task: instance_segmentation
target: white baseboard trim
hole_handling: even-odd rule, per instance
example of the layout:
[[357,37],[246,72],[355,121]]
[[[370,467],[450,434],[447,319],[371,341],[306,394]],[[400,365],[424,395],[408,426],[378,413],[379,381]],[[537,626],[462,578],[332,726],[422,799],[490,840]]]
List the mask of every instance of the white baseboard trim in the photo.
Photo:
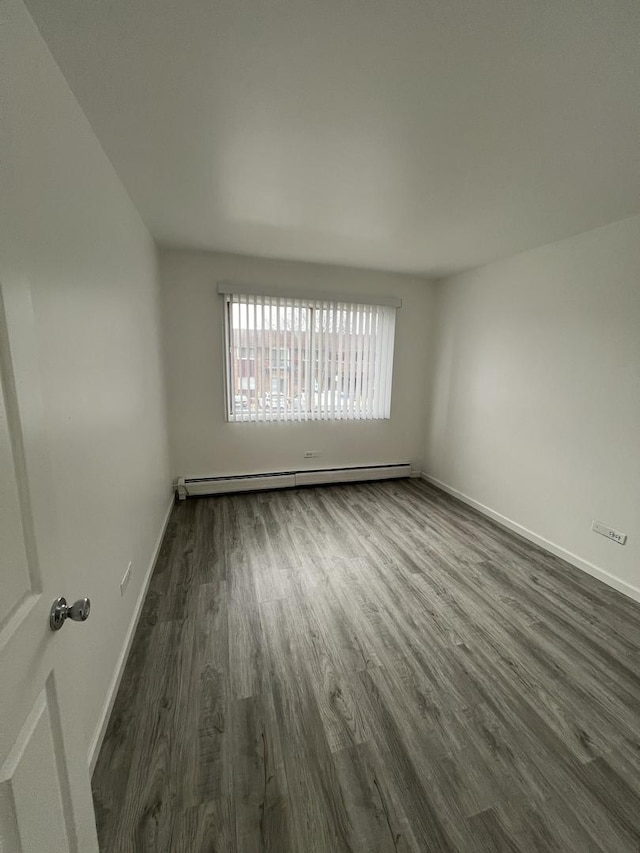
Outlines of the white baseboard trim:
[[589,574],[633,600],[640,602],[640,589],[618,578],[607,571],[537,534],[520,524],[423,471],[421,478],[440,489],[474,508],[507,529],[514,532],[574,566]]
[[93,774],[110,716],[117,694],[128,657],[130,649],[141,614],[148,587],[153,573],[174,504],[174,496],[172,495],[160,532],[155,543],[151,559],[141,588],[135,606],[132,617],[118,661],[111,681],[100,717],[90,744],[88,755],[89,775]]

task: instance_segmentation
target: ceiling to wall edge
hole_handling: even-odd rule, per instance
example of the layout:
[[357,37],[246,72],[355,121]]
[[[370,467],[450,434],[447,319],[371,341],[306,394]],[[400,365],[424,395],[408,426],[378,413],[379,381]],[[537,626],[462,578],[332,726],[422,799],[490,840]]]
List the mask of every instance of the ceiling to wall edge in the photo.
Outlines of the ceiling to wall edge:
[[572,241],[585,235],[597,232],[640,217],[640,211],[632,214],[574,234],[502,256],[497,257],[480,264],[462,267],[450,272],[410,271],[388,267],[371,267],[329,262],[311,259],[302,259],[263,254],[252,254],[214,248],[195,247],[154,240],[159,253],[199,255],[206,257],[217,256],[248,261],[262,261],[281,264],[313,266],[338,270],[343,269],[375,274],[386,274],[414,280],[421,280],[428,284],[440,285],[457,276],[475,270],[480,270],[505,261],[546,249],[549,247]]

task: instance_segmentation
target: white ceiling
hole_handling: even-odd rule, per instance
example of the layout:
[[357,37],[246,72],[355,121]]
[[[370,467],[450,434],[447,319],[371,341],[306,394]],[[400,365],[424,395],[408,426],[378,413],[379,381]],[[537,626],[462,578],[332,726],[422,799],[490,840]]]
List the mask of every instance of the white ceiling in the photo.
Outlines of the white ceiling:
[[640,2],[636,0],[230,0],[27,0],[27,5],[100,140],[156,240],[166,244],[440,275],[568,236],[640,212]]

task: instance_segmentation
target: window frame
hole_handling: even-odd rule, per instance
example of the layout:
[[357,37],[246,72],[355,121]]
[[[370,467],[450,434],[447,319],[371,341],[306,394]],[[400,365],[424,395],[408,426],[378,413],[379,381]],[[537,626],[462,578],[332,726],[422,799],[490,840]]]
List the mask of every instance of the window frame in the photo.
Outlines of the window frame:
[[[311,387],[319,382],[313,378],[314,359],[319,362],[320,348],[316,353],[316,313],[328,310],[357,312],[361,306],[378,309],[399,308],[403,302],[395,297],[370,297],[354,300],[354,296],[329,297],[325,294],[318,298],[314,298],[280,294],[275,290],[239,288],[219,285],[218,292],[225,297],[223,314],[225,371],[224,394],[225,420],[230,423],[266,423],[316,421],[390,420],[391,416],[392,378],[395,359],[395,311],[392,323],[383,317],[380,332],[381,340],[389,331],[393,339],[386,355],[390,363],[384,367],[386,382],[381,393],[385,415],[371,415],[361,408],[356,412],[343,409],[331,412],[326,409],[316,410],[312,405],[314,394],[327,393]],[[234,412],[232,405],[236,378],[234,371],[233,344],[233,306],[245,304],[248,311],[255,298],[262,297],[263,317],[266,304],[278,309],[290,307],[291,300],[297,303],[294,307],[306,308],[309,312],[307,321],[308,333],[308,350],[298,348],[298,352],[305,352],[304,365],[304,390],[298,393],[306,397],[306,409],[281,412],[272,417],[266,410]],[[262,345],[247,343],[239,348],[254,353],[254,358],[236,359],[245,363],[262,361],[268,352],[269,376],[269,394],[286,395],[287,391],[272,391],[271,357],[274,351],[278,352],[278,369],[281,373],[296,363],[294,337],[296,333],[292,332],[291,344],[282,346],[270,340]],[[288,387],[293,383],[290,377],[278,375],[277,381]],[[257,405],[257,373],[253,391]],[[377,371],[378,361],[370,364],[369,370]],[[343,366],[340,373],[342,384],[346,374]],[[244,388],[239,394],[252,392]],[[263,389],[262,396],[263,402],[267,393]],[[375,380],[368,375],[368,384]],[[342,350],[340,354],[344,358],[346,351]],[[263,350],[259,359],[258,350]]]

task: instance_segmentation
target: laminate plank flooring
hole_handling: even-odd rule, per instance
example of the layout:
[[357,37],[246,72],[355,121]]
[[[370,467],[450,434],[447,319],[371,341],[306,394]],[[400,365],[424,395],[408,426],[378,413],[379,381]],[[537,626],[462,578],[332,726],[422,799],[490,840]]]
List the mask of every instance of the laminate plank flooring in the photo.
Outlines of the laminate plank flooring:
[[197,499],[175,505],[92,780],[102,853],[260,853],[481,853],[485,851],[580,853],[640,851],[640,606],[422,481],[406,480]]

